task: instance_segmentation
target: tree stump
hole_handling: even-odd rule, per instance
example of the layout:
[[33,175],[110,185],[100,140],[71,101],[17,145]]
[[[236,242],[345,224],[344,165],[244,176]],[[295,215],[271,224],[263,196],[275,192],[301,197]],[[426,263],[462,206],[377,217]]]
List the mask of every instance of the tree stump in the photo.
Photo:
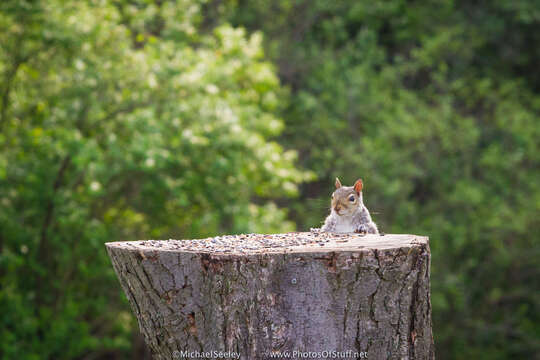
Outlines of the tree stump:
[[282,358],[310,359],[321,358],[434,359],[434,349],[431,324],[430,283],[429,279],[430,257],[428,238],[414,235],[386,235],[334,234],[318,232],[267,235],[255,234],[228,236],[196,240],[185,240],[117,242],[106,244],[112,263],[139,323],[140,329],[155,359],[176,359],[194,357],[255,359]]

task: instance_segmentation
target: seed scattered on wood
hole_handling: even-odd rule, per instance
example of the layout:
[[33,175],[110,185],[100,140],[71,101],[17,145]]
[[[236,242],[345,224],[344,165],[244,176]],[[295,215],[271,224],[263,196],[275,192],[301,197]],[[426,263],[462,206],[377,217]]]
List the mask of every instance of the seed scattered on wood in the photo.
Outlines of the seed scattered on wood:
[[318,246],[329,246],[333,243],[344,243],[349,242],[355,238],[360,238],[366,236],[365,234],[347,233],[348,234],[323,232],[318,228],[311,228],[309,232],[300,233],[298,232],[293,232],[282,234],[248,234],[228,235],[212,237],[202,239],[184,240],[176,240],[170,239],[166,242],[153,240],[149,240],[134,242],[137,245],[141,245],[146,247],[163,248],[170,250],[190,251],[208,253],[236,253],[240,254],[265,252],[279,250],[293,251],[294,247]]

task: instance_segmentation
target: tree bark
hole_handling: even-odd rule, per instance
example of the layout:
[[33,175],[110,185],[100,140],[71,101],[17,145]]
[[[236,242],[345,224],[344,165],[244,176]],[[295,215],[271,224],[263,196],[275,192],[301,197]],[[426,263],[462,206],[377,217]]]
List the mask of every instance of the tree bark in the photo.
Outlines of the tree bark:
[[[434,349],[431,325],[430,280],[430,251],[427,237],[408,235],[367,235],[350,234],[331,237],[322,245],[318,243],[253,250],[239,248],[228,253],[218,253],[213,250],[191,250],[171,245],[181,243],[172,241],[146,241],[106,243],[107,249],[123,289],[139,322],[140,329],[155,359],[175,359],[202,356],[211,351],[211,357],[239,355],[241,359],[269,359],[271,355],[301,359],[322,358],[417,359],[434,359]],[[311,233],[291,233],[284,235],[266,235],[275,238],[281,236],[301,238]]]

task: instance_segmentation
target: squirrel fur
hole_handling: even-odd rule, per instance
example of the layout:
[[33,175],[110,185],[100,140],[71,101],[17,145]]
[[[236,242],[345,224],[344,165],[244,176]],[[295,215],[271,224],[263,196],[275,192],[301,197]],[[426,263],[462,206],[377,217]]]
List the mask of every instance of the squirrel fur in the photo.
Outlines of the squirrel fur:
[[337,177],[335,184],[336,189],[332,195],[331,206],[331,213],[326,219],[321,229],[322,231],[329,232],[344,233],[351,232],[375,234],[379,234],[377,226],[372,220],[369,211],[364,205],[362,193],[363,183],[361,179],[357,180],[352,187],[342,186],[340,181]]

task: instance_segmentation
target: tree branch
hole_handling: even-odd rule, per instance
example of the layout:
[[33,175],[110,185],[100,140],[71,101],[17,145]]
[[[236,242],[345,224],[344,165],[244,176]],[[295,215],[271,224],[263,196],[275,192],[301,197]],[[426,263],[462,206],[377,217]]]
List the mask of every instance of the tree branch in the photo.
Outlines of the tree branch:
[[[22,57],[19,53],[14,55],[13,67],[7,71],[3,82],[5,86],[0,97],[0,102],[1,106],[0,111],[0,130],[1,130],[6,120],[7,116],[7,110],[9,103],[9,99],[13,81],[21,65],[29,61],[30,58],[41,51],[40,47],[37,48]],[[16,49],[20,49],[22,45],[22,36],[17,39]]]
[[21,64],[24,62],[23,59],[16,59],[12,67],[7,73],[4,80],[5,88],[2,93],[0,103],[1,101],[0,122],[0,129],[2,128],[5,121],[7,115],[7,111],[13,78],[15,77]]
[[[71,155],[66,155],[61,164],[53,184],[53,192],[47,203],[45,216],[42,224],[37,254],[43,261],[45,267],[49,267],[49,255],[50,253],[48,237],[48,230],[52,222],[54,210],[54,199],[56,194],[62,183],[66,170],[71,162]],[[38,309],[45,299],[44,300],[43,287],[46,283],[38,272],[37,281],[37,309]]]
[[67,155],[64,159],[57,173],[53,186],[53,193],[47,204],[46,213],[42,226],[40,240],[40,254],[43,249],[42,248],[47,246],[47,231],[51,223],[54,210],[54,197],[56,193],[61,185],[63,178],[65,172],[71,161],[71,156]]

